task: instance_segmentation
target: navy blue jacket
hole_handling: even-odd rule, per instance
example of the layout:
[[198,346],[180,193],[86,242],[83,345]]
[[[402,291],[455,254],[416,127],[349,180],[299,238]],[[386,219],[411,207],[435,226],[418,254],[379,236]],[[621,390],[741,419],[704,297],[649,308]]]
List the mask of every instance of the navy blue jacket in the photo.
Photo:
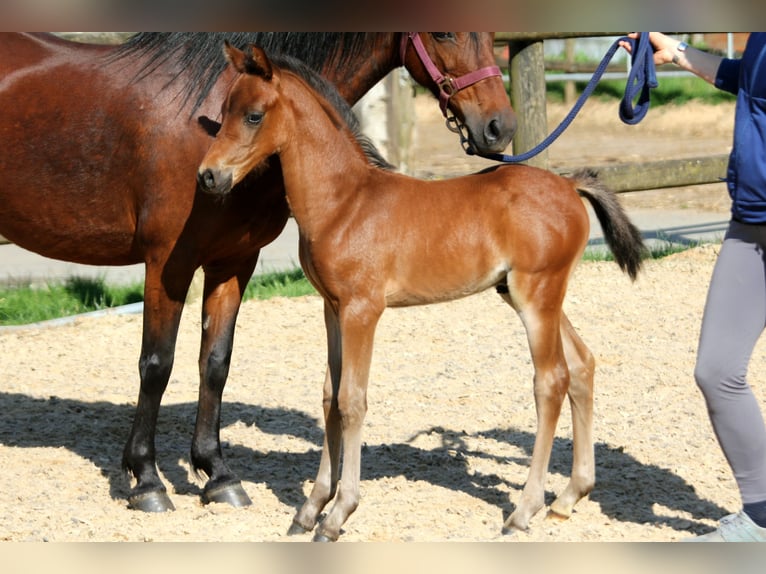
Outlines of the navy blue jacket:
[[766,33],[751,33],[741,59],[724,59],[718,69],[715,85],[719,88],[737,95],[733,144],[728,166],[726,182],[732,201],[732,216],[735,221],[751,224],[766,224]]

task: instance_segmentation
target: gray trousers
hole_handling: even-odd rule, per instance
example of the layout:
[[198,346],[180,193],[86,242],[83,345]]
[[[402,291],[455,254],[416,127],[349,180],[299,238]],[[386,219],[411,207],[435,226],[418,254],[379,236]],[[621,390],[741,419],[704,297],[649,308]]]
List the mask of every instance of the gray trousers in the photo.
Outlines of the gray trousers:
[[703,317],[695,371],[695,379],[705,399],[712,426],[725,456],[733,471],[743,503],[752,503],[766,500],[766,430],[760,406],[747,381],[747,369],[754,348],[766,325],[766,225],[747,225],[732,221],[726,235],[713,271]]

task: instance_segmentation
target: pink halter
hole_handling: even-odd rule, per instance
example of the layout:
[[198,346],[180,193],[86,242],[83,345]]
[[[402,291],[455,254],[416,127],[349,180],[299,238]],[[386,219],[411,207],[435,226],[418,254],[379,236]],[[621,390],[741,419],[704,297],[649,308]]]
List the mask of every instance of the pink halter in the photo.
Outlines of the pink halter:
[[446,118],[449,99],[459,91],[486,78],[502,75],[499,67],[495,65],[486,67],[455,78],[447,74],[442,74],[435,65],[426,51],[418,32],[402,33],[400,51],[401,61],[404,63],[408,42],[411,41],[420,60],[439,89],[439,100],[442,113]]

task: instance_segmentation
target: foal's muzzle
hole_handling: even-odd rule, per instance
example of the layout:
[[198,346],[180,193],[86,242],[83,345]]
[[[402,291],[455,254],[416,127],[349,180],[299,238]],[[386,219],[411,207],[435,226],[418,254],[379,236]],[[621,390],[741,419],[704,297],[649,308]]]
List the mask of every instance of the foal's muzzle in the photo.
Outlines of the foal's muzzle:
[[224,172],[210,168],[206,168],[198,171],[197,180],[200,188],[207,193],[221,194],[230,192],[232,187],[232,176],[230,172]]

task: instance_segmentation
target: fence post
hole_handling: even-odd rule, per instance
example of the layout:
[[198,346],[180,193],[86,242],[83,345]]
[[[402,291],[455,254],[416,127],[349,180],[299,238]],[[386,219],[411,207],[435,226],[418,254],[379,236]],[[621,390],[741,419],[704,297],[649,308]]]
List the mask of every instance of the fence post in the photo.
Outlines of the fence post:
[[[574,67],[576,56],[575,50],[576,46],[574,38],[568,38],[564,40],[564,45],[565,65]],[[577,98],[576,89],[576,83],[572,80],[567,80],[564,85],[564,100],[565,104],[570,106],[574,104]]]
[[414,123],[414,105],[412,95],[412,86],[408,75],[401,70],[394,70],[379,82],[358,101],[353,108],[359,120],[362,131],[373,143],[388,161],[394,164],[403,173],[409,173],[412,134]]
[[[535,41],[531,42],[513,40],[509,42],[509,70],[511,89],[511,101],[518,118],[518,128],[513,143],[514,154],[518,155],[531,149],[544,140],[547,134],[546,87],[544,68],[544,58],[543,41]],[[548,152],[545,150],[525,163],[546,169],[549,167]]]

